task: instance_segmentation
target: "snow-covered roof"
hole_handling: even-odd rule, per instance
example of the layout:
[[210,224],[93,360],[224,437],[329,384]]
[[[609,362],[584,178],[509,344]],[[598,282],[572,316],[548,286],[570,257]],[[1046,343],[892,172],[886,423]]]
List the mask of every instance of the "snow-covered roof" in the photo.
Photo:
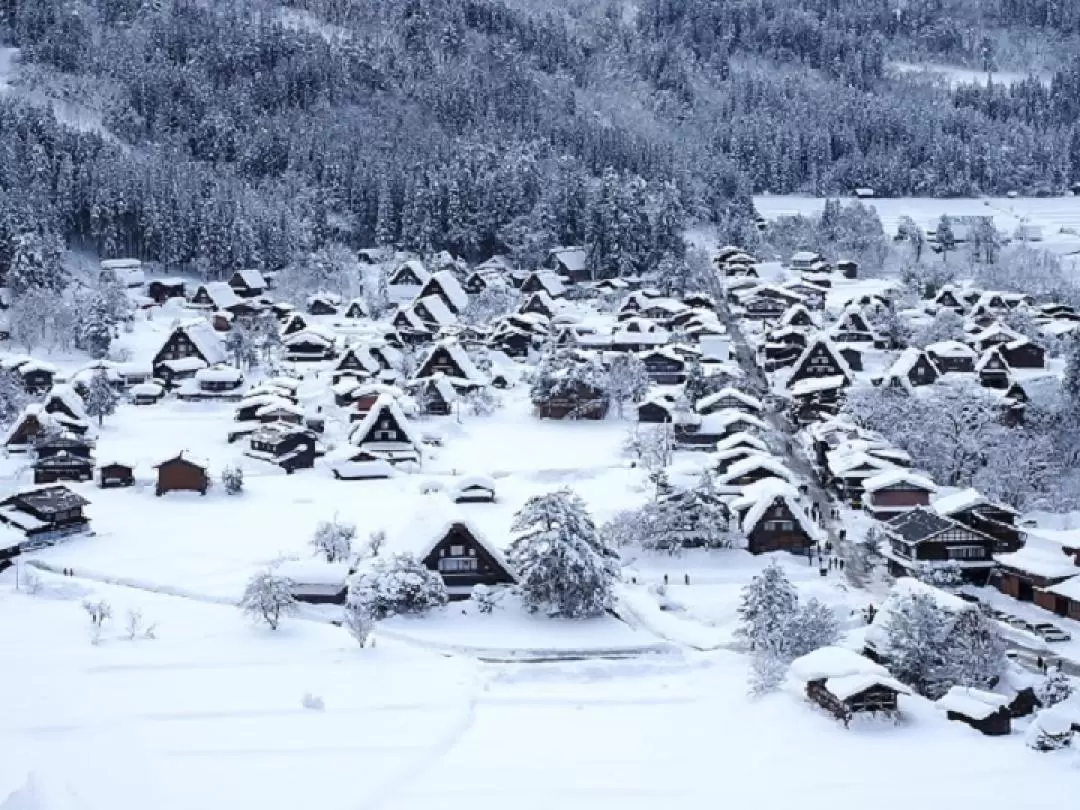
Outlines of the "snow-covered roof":
[[296,585],[336,586],[338,590],[344,588],[350,572],[350,567],[348,563],[342,562],[329,563],[321,559],[316,558],[303,560],[284,560],[273,569],[276,575],[287,578]]
[[823,391],[832,390],[845,387],[850,379],[842,375],[834,375],[823,377],[811,377],[803,379],[789,385],[788,392],[792,397],[804,396]]
[[972,334],[968,338],[970,342],[976,343],[980,343],[990,338],[1002,336],[1011,341],[1023,336],[1009,327],[997,321],[996,321],[985,328]]
[[1045,590],[1056,595],[1064,597],[1072,601],[1080,602],[1080,575],[1066,580],[1063,582],[1046,587]]
[[243,301],[228,283],[221,281],[215,281],[200,285],[201,289],[205,290],[211,301],[215,309],[224,310],[236,305],[243,303]]
[[290,347],[303,343],[311,343],[320,344],[328,348],[333,346],[335,341],[333,336],[313,326],[310,326],[287,336],[282,340],[282,344],[286,347]]
[[[924,351],[914,347],[909,347],[903,350],[885,374],[885,378],[897,378],[906,383],[909,381],[907,376],[919,360],[926,355]],[[936,369],[935,365],[929,357],[925,357],[931,366]]]
[[392,284],[400,283],[395,280],[401,273],[407,269],[412,271],[421,284],[425,283],[430,278],[430,274],[422,262],[417,259],[410,259],[405,261],[392,272],[387,283]]
[[867,467],[877,470],[894,469],[897,465],[885,459],[879,458],[861,450],[852,451],[843,447],[826,453],[826,462],[832,474],[840,476],[862,467]]
[[936,491],[937,487],[935,483],[927,477],[914,474],[904,468],[888,470],[864,479],[862,483],[863,489],[868,492],[872,492],[902,484],[915,488],[923,489],[931,492]]
[[406,417],[397,399],[389,394],[381,393],[366,415],[350,433],[350,443],[355,444],[362,443],[375,426],[380,416],[385,412],[389,413],[405,435],[408,441],[413,447],[418,449],[421,445],[420,438]]
[[935,497],[931,500],[930,507],[941,516],[950,516],[975,506],[991,503],[979,491],[973,488],[968,488]]
[[954,712],[975,720],[982,720],[997,712],[1010,701],[1006,696],[969,687],[952,686],[946,694],[936,701],[937,705],[944,710]]
[[164,388],[159,384],[151,382],[143,382],[131,386],[129,390],[132,395],[139,396],[153,396],[151,397],[161,396],[164,392]]
[[763,452],[767,452],[767,445],[762,439],[755,435],[745,431],[740,431],[717,441],[716,448],[719,451],[723,451],[738,447],[751,447]]
[[465,309],[470,301],[468,295],[463,289],[456,276],[450,270],[440,270],[434,274],[429,281],[437,284],[450,301],[451,305],[458,311]]
[[200,369],[195,373],[194,378],[197,382],[214,382],[241,383],[244,377],[243,373],[240,369],[233,367],[222,365]]
[[83,399],[75,390],[71,385],[63,383],[54,384],[46,396],[45,402],[47,403],[51,400],[57,400],[63,404],[71,413],[75,418],[86,418],[85,404]]
[[695,406],[695,410],[700,411],[706,410],[716,403],[728,398],[732,398],[737,400],[751,409],[756,411],[760,411],[764,408],[760,400],[733,387],[728,386],[712,394],[699,399]]
[[190,371],[194,371],[205,368],[209,365],[201,357],[192,356],[162,361],[159,365],[166,368],[175,373],[180,373]]
[[550,271],[537,271],[533,275],[550,297],[557,297],[561,295],[565,292],[565,287],[558,275]]
[[961,342],[954,340],[947,340],[933,343],[926,346],[924,350],[939,357],[946,357],[956,359],[968,358],[974,360],[978,353],[969,346]]
[[[457,318],[442,299],[436,295],[429,295],[415,300],[410,307],[414,316],[419,317],[419,313],[414,310],[418,305],[422,305],[425,310],[430,314],[433,322],[438,326],[446,326],[451,325],[457,322]],[[420,318],[423,324],[424,319]]]
[[720,483],[727,483],[755,470],[765,470],[771,473],[777,478],[792,484],[797,482],[797,475],[782,463],[779,458],[768,454],[756,453],[731,464],[719,479]]
[[739,512],[746,510],[741,522],[742,531],[747,534],[753,530],[764,516],[768,508],[778,499],[783,501],[802,529],[812,541],[822,541],[825,537],[823,531],[811,518],[801,503],[798,492],[792,484],[777,478],[767,478],[745,487],[741,496],[733,501],[731,505],[732,509]]
[[795,659],[790,666],[789,672],[796,679],[805,682],[824,680],[826,689],[840,700],[845,700],[875,685],[886,686],[902,694],[911,694],[911,690],[891,676],[885,668],[853,650],[836,646],[826,646]]
[[584,271],[587,258],[587,253],[585,249],[581,247],[559,247],[551,250],[549,255],[556,259],[569,271],[576,274]]
[[698,423],[700,427],[699,432],[706,434],[725,434],[732,425],[741,425],[758,428],[764,431],[768,431],[768,426],[760,419],[750,414],[734,409],[727,408],[716,412],[700,416]]
[[821,254],[811,251],[798,251],[791,255],[790,262],[793,263],[811,263],[819,261],[822,259]]
[[1004,566],[1045,578],[1054,578],[1080,576],[1080,569],[1071,557],[1064,554],[1061,549],[1044,546],[1036,546],[1029,540],[1028,544],[1014,552],[993,555],[994,560]]
[[449,489],[448,493],[451,498],[456,498],[470,490],[479,489],[495,493],[495,483],[493,479],[484,475],[468,475],[454,481]]
[[103,269],[117,270],[122,269],[138,269],[142,267],[141,260],[133,258],[117,258],[115,259],[105,259],[100,261],[100,267]]
[[271,400],[264,404],[256,410],[256,416],[261,418],[276,413],[283,413],[300,416],[304,415],[304,409],[298,405],[290,401],[283,398],[271,398]]
[[488,379],[475,365],[462,345],[455,338],[447,338],[433,345],[424,359],[418,367],[417,374],[424,373],[435,352],[441,349],[446,351],[463,374],[466,382],[474,384],[483,385],[487,383]]
[[412,553],[416,558],[421,560],[428,556],[440,541],[444,539],[453,526],[460,525],[470,533],[490,556],[512,575],[512,571],[505,559],[501,549],[496,546],[469,520],[464,511],[443,492],[431,492],[416,503],[416,507],[400,524],[387,530],[387,548],[391,551]]
[[19,365],[18,370],[20,374],[27,374],[31,372],[38,371],[46,372],[55,375],[58,371],[57,367],[52,364],[41,360],[31,359]]
[[262,274],[259,270],[252,268],[236,270],[235,274],[249,289],[265,289],[267,284]]
[[209,366],[224,362],[226,358],[226,352],[222,340],[205,320],[199,320],[187,322],[179,327],[206,361]]
[[192,455],[189,451],[184,450],[177,454],[172,455],[165,458],[153,465],[155,468],[160,467],[170,462],[179,460],[184,461],[205,470],[209,469],[209,463],[203,458]]

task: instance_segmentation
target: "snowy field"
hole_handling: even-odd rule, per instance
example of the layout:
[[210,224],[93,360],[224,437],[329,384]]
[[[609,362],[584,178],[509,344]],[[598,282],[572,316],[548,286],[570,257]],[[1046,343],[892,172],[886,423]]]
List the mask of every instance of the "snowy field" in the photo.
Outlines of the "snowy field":
[[[888,235],[895,234],[901,217],[910,217],[918,224],[928,229],[935,227],[941,216],[992,216],[997,229],[1011,235],[1021,226],[1035,225],[1041,227],[1043,239],[1032,245],[1062,255],[1080,253],[1080,197],[1022,198],[967,198],[945,199],[917,198],[880,198],[863,201],[876,210]],[[825,202],[822,198],[791,195],[760,195],[754,197],[755,207],[761,215],[769,219],[784,215],[820,213]]]
[[[430,654],[381,638],[375,648],[361,651],[341,629],[295,620],[277,634],[251,627],[234,609],[55,577],[37,597],[13,593],[8,582],[0,584],[0,638],[11,651],[0,679],[10,700],[0,721],[0,797],[31,780],[45,802],[0,804],[5,809],[114,810],[131,807],[282,810],[313,804],[333,810],[441,808],[613,809],[714,808],[718,797],[770,807],[901,809],[966,805],[1005,810],[1021,795],[1030,803],[1057,802],[1074,791],[1078,770],[1072,754],[1035,754],[1016,739],[992,740],[951,722],[920,698],[906,701],[902,723],[869,723],[846,730],[789,690],[755,702],[745,697],[745,658],[729,651],[608,661],[494,665]],[[129,640],[117,630],[95,647],[88,642],[78,601],[91,593],[111,600],[119,617],[133,606],[158,623],[157,638]],[[900,762],[919,779],[892,779],[887,765]],[[322,710],[303,707],[306,693],[322,700]]]
[[[953,88],[961,84],[986,84],[989,74],[985,71],[949,65],[930,63],[913,63],[899,61],[890,63],[891,68],[898,73],[946,85]],[[1034,75],[1041,83],[1049,85],[1050,75],[1044,72],[1033,74],[1014,71],[995,71],[989,76],[995,85],[1013,85]]]

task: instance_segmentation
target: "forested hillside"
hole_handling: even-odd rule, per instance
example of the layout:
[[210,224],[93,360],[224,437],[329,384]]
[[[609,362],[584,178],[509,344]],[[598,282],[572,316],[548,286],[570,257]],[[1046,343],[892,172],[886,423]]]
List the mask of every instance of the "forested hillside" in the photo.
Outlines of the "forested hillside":
[[1032,58],[1031,42],[1042,42],[1041,60],[1067,54],[1080,38],[1080,6],[1048,0],[732,0],[643,0],[638,3],[516,0],[299,0],[289,6],[258,0],[210,3],[194,0],[5,0],[0,7],[4,41],[20,49],[20,80],[76,89],[82,102],[100,110],[105,133],[69,130],[9,92],[0,105],[0,263],[39,266],[45,279],[62,243],[109,255],[129,254],[217,277],[244,265],[277,269],[337,241],[348,245],[395,244],[418,250],[447,249],[474,260],[504,250],[527,262],[554,243],[590,243],[598,272],[629,272],[679,254],[686,221],[720,221],[735,235],[748,231],[751,191],[837,193],[868,185],[882,194],[954,195],[1013,190],[1058,192],[1080,177],[1080,59],[1061,61],[1048,86],[1033,80],[1010,86],[935,88],[891,73],[888,61],[897,54],[990,67]]

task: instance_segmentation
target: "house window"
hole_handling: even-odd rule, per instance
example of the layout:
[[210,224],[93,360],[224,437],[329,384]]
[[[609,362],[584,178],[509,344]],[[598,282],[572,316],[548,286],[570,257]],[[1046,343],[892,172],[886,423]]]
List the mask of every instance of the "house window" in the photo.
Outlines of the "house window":
[[478,566],[478,562],[476,558],[472,557],[447,557],[439,560],[438,565],[440,572],[447,573],[456,573],[477,571]]
[[775,532],[788,532],[794,530],[794,522],[789,520],[770,520],[765,522],[764,527],[766,531]]
[[980,546],[955,546],[947,548],[947,555],[949,559],[981,559],[985,558],[985,550]]
[[449,550],[450,557],[461,557],[465,556],[465,547],[462,545],[452,545]]

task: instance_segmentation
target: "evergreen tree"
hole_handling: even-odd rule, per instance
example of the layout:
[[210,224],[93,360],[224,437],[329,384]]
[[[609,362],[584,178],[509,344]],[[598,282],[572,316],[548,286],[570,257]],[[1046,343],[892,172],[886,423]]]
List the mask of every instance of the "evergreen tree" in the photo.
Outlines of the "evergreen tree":
[[934,697],[943,692],[939,678],[945,651],[950,619],[931,595],[914,593],[899,599],[886,624],[886,648],[885,653],[890,671],[900,680],[924,695]]
[[622,418],[626,402],[636,403],[641,401],[647,393],[651,384],[648,372],[642,360],[635,353],[623,352],[616,355],[610,364],[604,382],[604,386],[610,401],[614,402],[618,416]]
[[96,358],[105,357],[112,342],[117,321],[115,312],[106,295],[94,294],[90,299],[86,308],[81,315],[76,342],[77,346]]
[[936,238],[942,254],[943,260],[947,260],[947,255],[955,246],[955,235],[952,226],[951,220],[948,216],[943,214],[938,223],[936,229]]
[[1035,690],[1036,696],[1043,706],[1048,708],[1063,702],[1069,698],[1074,692],[1072,681],[1061,668],[1055,668],[1048,673]]
[[946,641],[940,678],[946,684],[988,689],[996,683],[1006,668],[1005,645],[992,623],[980,609],[972,608],[962,612],[953,624]]
[[781,567],[775,562],[771,562],[759,575],[755,576],[747,586],[743,588],[738,612],[740,622],[735,634],[747,642],[751,650],[762,648],[777,651],[781,649],[783,633],[796,613],[798,606],[798,599],[795,589]]
[[509,548],[508,560],[517,573],[524,602],[530,611],[542,611],[553,617],[582,618],[595,617],[612,607],[613,589],[619,570],[617,554],[600,536],[581,498],[566,489],[531,497],[515,516],[511,530],[521,533]]
[[99,418],[99,425],[103,424],[104,418],[114,413],[121,398],[110,382],[104,369],[98,369],[91,378],[85,399],[85,408],[88,415]]
[[791,617],[784,631],[782,647],[786,657],[789,661],[818,649],[835,643],[840,637],[839,623],[833,609],[813,597],[805,602]]

